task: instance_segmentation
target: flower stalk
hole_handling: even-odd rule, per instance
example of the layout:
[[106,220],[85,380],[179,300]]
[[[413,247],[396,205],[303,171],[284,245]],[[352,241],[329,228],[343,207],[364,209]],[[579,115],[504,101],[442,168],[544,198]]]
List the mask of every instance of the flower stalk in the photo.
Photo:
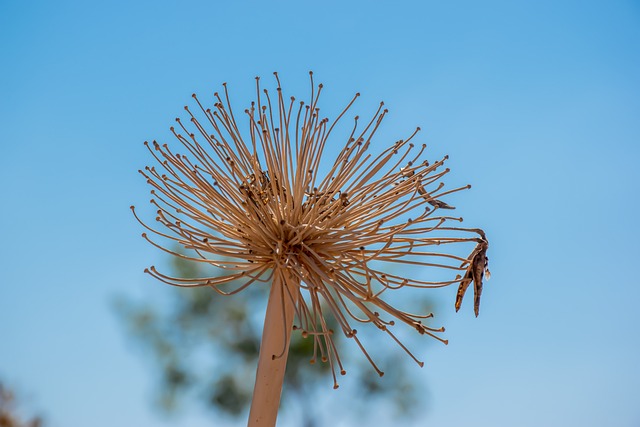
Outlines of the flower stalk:
[[255,383],[249,416],[248,427],[275,426],[282,390],[295,311],[296,297],[298,293],[299,282],[292,278],[284,277],[280,274],[276,274],[271,286],[265,318]]

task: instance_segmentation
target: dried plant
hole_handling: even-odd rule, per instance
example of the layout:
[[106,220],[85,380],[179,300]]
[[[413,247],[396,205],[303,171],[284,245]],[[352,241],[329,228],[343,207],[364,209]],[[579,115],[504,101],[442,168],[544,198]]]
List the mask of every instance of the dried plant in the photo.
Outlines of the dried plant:
[[[329,362],[337,388],[336,372],[345,373],[325,317],[332,315],[344,335],[354,340],[377,372],[382,374],[360,340],[353,324],[370,323],[388,335],[422,367],[421,363],[391,331],[397,321],[445,343],[438,334],[445,330],[424,324],[433,314],[414,314],[392,305],[390,296],[404,289],[432,289],[460,283],[455,306],[458,311],[467,287],[474,281],[476,317],[478,312],[488,244],[483,230],[458,227],[462,219],[442,214],[453,208],[441,198],[469,187],[445,189],[441,180],[450,170],[443,167],[447,158],[431,163],[422,159],[426,146],[411,142],[420,129],[375,155],[371,154],[372,140],[387,112],[382,102],[373,117],[361,127],[357,115],[349,135],[336,141],[332,134],[337,125],[360,94],[356,94],[333,122],[321,117],[318,105],[322,85],[314,86],[312,74],[310,101],[297,104],[292,96],[286,102],[276,73],[277,94],[274,99],[267,90],[262,91],[256,78],[257,98],[245,112],[246,132],[241,132],[231,105],[226,83],[222,97],[216,92],[213,108],[205,108],[194,93],[196,110],[185,107],[191,123],[188,127],[180,118],[171,130],[185,151],[173,152],[167,144],[145,143],[159,164],[140,171],[152,188],[152,203],[157,209],[158,230],[141,223],[163,241],[158,242],[143,234],[153,245],[176,256],[217,267],[226,273],[220,276],[186,279],[171,277],[152,267],[145,271],[165,283],[178,286],[208,286],[223,295],[238,293],[250,285],[271,286],[254,397],[254,401],[270,393],[259,384],[268,383],[268,390],[278,389],[276,376],[283,373],[291,330],[297,330],[315,343],[311,362]],[[169,250],[174,241],[190,251],[189,256]],[[249,423],[271,425],[252,410]],[[468,257],[460,256],[458,246],[476,245]],[[406,267],[422,267],[406,270],[431,280],[405,276]],[[270,400],[265,405],[278,405]]]

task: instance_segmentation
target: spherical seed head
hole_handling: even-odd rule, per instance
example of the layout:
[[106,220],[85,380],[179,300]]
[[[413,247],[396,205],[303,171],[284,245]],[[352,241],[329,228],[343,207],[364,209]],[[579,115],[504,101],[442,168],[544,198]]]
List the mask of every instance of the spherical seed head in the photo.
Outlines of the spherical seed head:
[[[181,146],[181,155],[165,145],[146,146],[164,171],[148,168],[141,172],[153,188],[160,230],[141,223],[164,242],[157,242],[144,234],[144,238],[159,248],[186,259],[219,267],[219,276],[190,279],[172,278],[152,268],[145,271],[160,280],[176,286],[210,286],[223,295],[233,294],[253,285],[268,285],[275,272],[295,284],[296,318],[303,337],[312,336],[321,361],[329,361],[334,371],[345,372],[325,317],[331,315],[346,337],[354,339],[378,373],[382,375],[360,341],[351,322],[372,324],[395,340],[418,364],[423,365],[391,332],[396,320],[445,343],[437,334],[443,330],[422,324],[431,314],[412,314],[395,307],[386,297],[402,289],[429,289],[459,283],[457,309],[469,284],[473,281],[478,305],[488,244],[482,230],[461,228],[453,224],[460,219],[440,215],[441,209],[454,209],[439,198],[467,187],[444,190],[440,180],[450,170],[442,168],[445,159],[432,163],[420,160],[426,147],[423,143],[418,150],[411,141],[419,130],[373,155],[369,152],[373,138],[387,112],[381,107],[361,130],[357,119],[351,135],[333,135],[334,127],[356,100],[358,93],[333,123],[319,115],[318,99],[322,86],[312,87],[310,102],[294,108],[294,97],[286,103],[279,82],[276,97],[272,100],[268,90],[261,91],[256,77],[257,99],[245,112],[249,126],[241,132],[231,106],[226,84],[223,99],[216,93],[213,109],[204,108],[194,93],[198,114],[185,107],[194,129],[187,129],[179,118],[177,128],[170,128]],[[477,246],[468,258],[436,251],[432,248],[467,243]],[[438,272],[437,278],[427,280],[405,277],[407,265]],[[189,253],[180,255],[169,249],[173,240]],[[465,272],[457,277],[442,277],[442,271]]]

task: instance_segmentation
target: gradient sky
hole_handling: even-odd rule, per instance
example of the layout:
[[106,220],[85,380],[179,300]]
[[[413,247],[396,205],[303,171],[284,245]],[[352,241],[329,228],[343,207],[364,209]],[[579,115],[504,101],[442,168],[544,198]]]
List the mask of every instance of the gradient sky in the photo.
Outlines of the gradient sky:
[[[391,112],[379,137],[381,146],[422,127],[418,142],[427,142],[431,160],[450,154],[448,185],[472,183],[474,188],[452,199],[469,226],[483,226],[490,239],[491,281],[486,284],[480,318],[475,319],[468,300],[459,314],[453,313],[454,288],[442,292],[440,320],[446,325],[449,346],[432,345],[421,355],[426,367],[414,371],[428,383],[430,405],[423,424],[435,426],[640,426],[640,323],[639,226],[636,218],[640,188],[640,4],[637,0],[581,1],[227,1],[48,2],[0,0],[0,239],[0,377],[28,398],[30,407],[43,410],[50,427],[178,426],[199,427],[211,424],[198,411],[166,422],[151,407],[153,379],[141,352],[127,339],[110,302],[118,295],[152,300],[164,291],[141,271],[164,257],[143,241],[128,206],[146,204],[148,190],[136,170],[152,161],[141,143],[148,139],[170,141],[168,128],[194,92],[207,96],[228,81],[237,105],[246,106],[257,74],[269,85],[272,71],[279,71],[287,94],[307,96],[309,69],[326,88],[321,106],[331,113],[359,90],[363,95],[353,110],[366,117],[383,99]],[[346,389],[333,392],[328,384],[326,406],[349,399]],[[357,425],[346,416],[336,426]]]

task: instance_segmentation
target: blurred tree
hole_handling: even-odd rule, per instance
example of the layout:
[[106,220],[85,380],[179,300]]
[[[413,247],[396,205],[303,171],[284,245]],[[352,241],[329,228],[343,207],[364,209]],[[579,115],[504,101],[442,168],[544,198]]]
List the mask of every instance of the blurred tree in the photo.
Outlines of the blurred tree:
[[36,417],[28,421],[23,420],[18,414],[17,406],[13,392],[7,388],[0,382],[0,427],[42,427],[42,418]]
[[[117,311],[127,325],[128,332],[138,344],[151,353],[159,374],[158,400],[162,409],[169,412],[177,408],[181,400],[187,396],[196,397],[212,409],[236,418],[244,414],[250,403],[258,357],[264,311],[268,290],[256,285],[230,297],[224,297],[208,288],[173,289],[171,300],[165,308],[121,298],[116,301]],[[376,350],[376,359],[382,367],[387,367],[383,381],[378,377],[353,343],[346,342],[340,347],[342,359],[347,363],[348,375],[355,375],[359,383],[358,388],[366,397],[367,406],[349,405],[350,411],[365,410],[370,414],[378,407],[388,410],[389,406],[370,405],[374,399],[384,399],[397,409],[398,414],[408,417],[415,414],[416,394],[420,394],[420,409],[424,409],[424,385],[417,383],[415,377],[407,374],[407,365],[414,362],[395,346],[383,346]],[[323,413],[316,411],[318,394],[330,390],[333,383],[327,376],[332,376],[328,363],[309,364],[313,351],[313,341],[293,333],[288,360],[282,402],[285,411],[291,407],[304,408],[295,412],[301,419],[296,425],[311,427],[326,424],[322,421]],[[173,266],[177,277],[205,277],[205,267],[172,256]],[[414,364],[409,369],[418,369]]]

